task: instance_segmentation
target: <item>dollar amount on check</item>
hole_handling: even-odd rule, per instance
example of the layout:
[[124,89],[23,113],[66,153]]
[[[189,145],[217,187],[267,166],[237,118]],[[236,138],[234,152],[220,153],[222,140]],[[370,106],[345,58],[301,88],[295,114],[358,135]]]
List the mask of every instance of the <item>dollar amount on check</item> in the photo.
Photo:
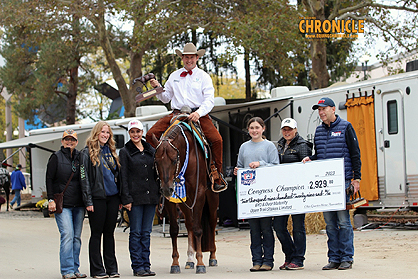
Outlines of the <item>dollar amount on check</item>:
[[309,162],[305,163],[295,163],[275,165],[270,167],[262,167],[255,169],[238,169],[237,179],[238,219],[246,219],[262,217],[283,215],[303,213],[342,210],[346,208],[345,191],[344,163],[343,159],[329,159]]

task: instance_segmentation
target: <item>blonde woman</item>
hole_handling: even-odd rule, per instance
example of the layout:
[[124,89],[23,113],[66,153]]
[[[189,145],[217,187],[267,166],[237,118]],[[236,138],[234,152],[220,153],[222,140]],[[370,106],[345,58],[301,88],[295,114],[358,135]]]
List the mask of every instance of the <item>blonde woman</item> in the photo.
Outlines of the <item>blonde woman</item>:
[[[91,234],[89,244],[90,275],[94,278],[116,278],[120,277],[115,254],[115,247],[114,234],[120,201],[120,191],[118,175],[120,166],[112,131],[108,123],[103,121],[99,121],[92,130],[90,135],[87,139],[86,146],[81,152],[80,164],[81,182],[84,202],[88,213]],[[101,241],[103,235],[103,259],[101,252]]]

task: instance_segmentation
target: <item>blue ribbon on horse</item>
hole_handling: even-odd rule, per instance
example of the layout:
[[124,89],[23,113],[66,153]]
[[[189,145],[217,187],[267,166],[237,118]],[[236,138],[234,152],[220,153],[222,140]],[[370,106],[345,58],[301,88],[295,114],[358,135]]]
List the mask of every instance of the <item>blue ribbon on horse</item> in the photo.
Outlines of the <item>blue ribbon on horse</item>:
[[186,154],[184,163],[181,170],[176,178],[175,177],[174,184],[174,191],[172,195],[169,200],[170,202],[177,203],[185,202],[186,200],[186,191],[184,174],[185,174],[188,165],[189,157],[189,143],[185,134],[184,133],[182,126],[179,125],[180,128],[183,135],[185,139],[186,145]]

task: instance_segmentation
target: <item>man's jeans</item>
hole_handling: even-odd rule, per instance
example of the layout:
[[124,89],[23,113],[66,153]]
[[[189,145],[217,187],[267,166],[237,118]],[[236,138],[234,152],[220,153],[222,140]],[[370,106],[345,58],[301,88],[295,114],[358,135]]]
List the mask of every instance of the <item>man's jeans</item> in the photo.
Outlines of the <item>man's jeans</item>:
[[262,218],[247,219],[250,225],[251,246],[252,258],[253,265],[260,265],[264,264],[273,267],[274,257],[273,259],[275,241],[272,226],[272,217],[266,217]]
[[55,214],[55,219],[60,232],[60,264],[61,274],[64,275],[79,272],[79,265],[80,267],[79,257],[81,246],[81,236],[85,211],[85,207],[74,207],[70,208],[63,208],[63,212],[59,214]]
[[16,202],[17,206],[20,206],[21,202],[21,190],[14,190],[15,194],[13,195],[15,195],[13,199],[10,204],[11,205],[13,206]]
[[129,220],[130,224],[129,247],[130,254],[131,260],[131,266],[134,272],[150,269],[150,236],[152,228],[155,212],[156,205],[145,204],[147,205],[132,206],[131,211],[128,211]]
[[303,266],[304,261],[304,257],[306,249],[306,243],[305,220],[305,214],[292,214],[293,232],[293,240],[287,228],[288,220],[290,215],[278,216],[274,217],[273,226],[277,236],[282,246],[282,250],[285,255],[285,262],[297,264],[299,266]]
[[[352,227],[348,210],[337,211],[325,212],[323,213],[326,224],[326,230],[328,238],[328,254],[329,262],[339,263],[344,262],[348,262],[353,261],[354,249],[353,241],[354,237],[353,229]],[[346,188],[350,185],[351,181],[347,179],[345,183]],[[346,199],[348,202],[349,198],[347,195]]]

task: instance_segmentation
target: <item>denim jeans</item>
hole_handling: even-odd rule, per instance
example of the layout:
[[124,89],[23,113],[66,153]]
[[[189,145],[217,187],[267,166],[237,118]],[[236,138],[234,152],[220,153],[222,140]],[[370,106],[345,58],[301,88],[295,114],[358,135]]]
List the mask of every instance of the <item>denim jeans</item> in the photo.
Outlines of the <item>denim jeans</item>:
[[274,257],[273,259],[275,241],[272,226],[272,217],[265,217],[259,218],[249,219],[250,229],[251,243],[250,247],[252,255],[252,259],[253,265],[260,265],[264,264],[273,267]]
[[[94,212],[88,211],[89,221],[91,233],[89,244],[90,275],[92,276],[104,274],[104,273],[109,274],[118,273],[118,267],[115,252],[115,243],[114,234],[119,208],[120,200],[119,195],[105,197],[107,199],[93,199]],[[103,260],[102,258],[101,247],[102,237],[103,235]]]
[[[338,263],[344,262],[353,261],[354,249],[353,243],[354,235],[352,227],[348,210],[337,211],[325,212],[323,213],[326,224],[326,230],[328,238],[328,254],[329,262],[333,262]],[[350,185],[351,181],[346,180],[346,188]],[[350,199],[347,196],[346,199]]]
[[83,226],[83,222],[85,214],[85,207],[73,207],[71,208],[63,208],[63,212],[59,214],[55,214],[55,218],[60,234],[60,266],[61,274],[64,275],[79,272],[79,265],[80,267],[79,257],[81,246],[81,235]]
[[285,262],[297,264],[298,266],[302,266],[305,259],[306,245],[305,218],[305,214],[296,214],[292,216],[293,230],[293,240],[287,228],[288,223],[289,215],[279,216],[274,217],[273,226],[277,236],[282,246],[282,250],[285,255]]
[[143,205],[132,206],[131,211],[128,211],[130,227],[129,242],[129,247],[131,262],[131,266],[134,272],[150,269],[151,264],[150,261],[150,234],[151,234],[156,205],[147,204]]
[[13,206],[15,202],[18,205],[16,206],[20,206],[21,202],[21,190],[14,190],[15,194],[14,193],[14,197],[10,204],[11,205]]

